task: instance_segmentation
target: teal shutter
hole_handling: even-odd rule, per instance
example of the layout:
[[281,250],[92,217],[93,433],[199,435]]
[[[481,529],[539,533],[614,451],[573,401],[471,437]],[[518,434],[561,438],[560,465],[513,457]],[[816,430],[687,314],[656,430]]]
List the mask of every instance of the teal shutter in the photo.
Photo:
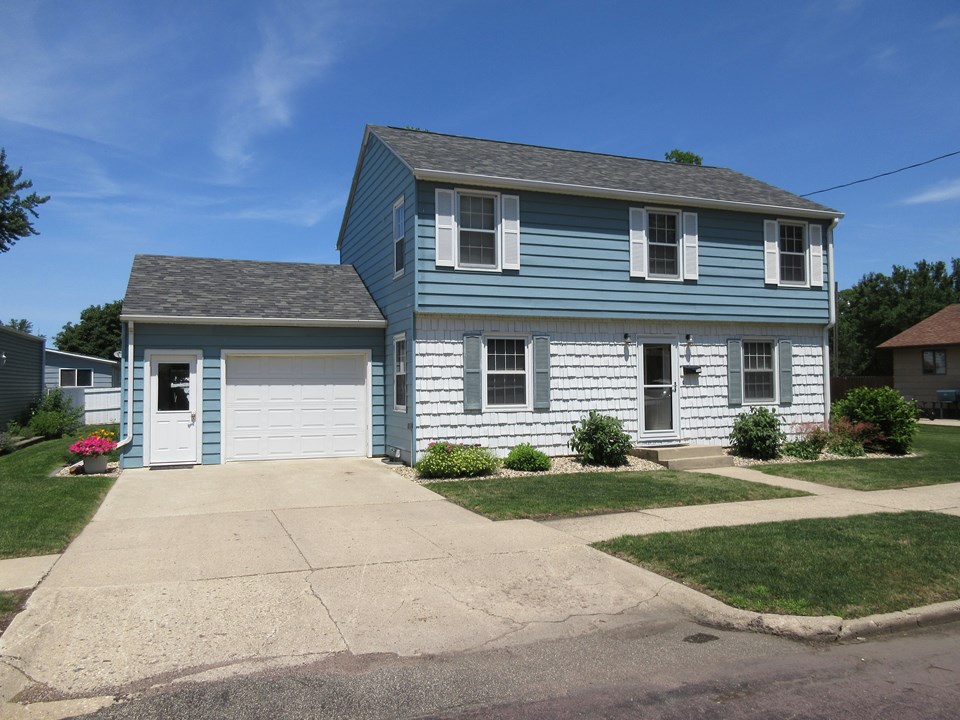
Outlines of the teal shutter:
[[742,382],[742,348],[741,341],[737,339],[730,339],[727,341],[728,355],[728,404],[731,406],[741,406],[743,401]]
[[464,411],[482,411],[481,345],[481,339],[479,335],[464,335]]
[[793,400],[792,377],[792,340],[780,340],[778,344],[779,350],[779,378],[780,404],[791,404]]
[[550,409],[550,340],[548,336],[533,336],[533,345],[534,386],[533,397],[533,409],[542,411]]

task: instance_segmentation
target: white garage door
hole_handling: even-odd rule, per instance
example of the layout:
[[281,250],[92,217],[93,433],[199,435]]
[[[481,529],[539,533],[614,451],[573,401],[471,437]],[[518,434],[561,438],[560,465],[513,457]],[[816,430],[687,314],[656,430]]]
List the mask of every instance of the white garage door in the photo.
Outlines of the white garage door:
[[367,456],[368,438],[367,420],[369,416],[366,356],[353,354],[304,354],[300,355],[229,355],[226,363],[224,452],[226,460],[244,460],[354,456]]

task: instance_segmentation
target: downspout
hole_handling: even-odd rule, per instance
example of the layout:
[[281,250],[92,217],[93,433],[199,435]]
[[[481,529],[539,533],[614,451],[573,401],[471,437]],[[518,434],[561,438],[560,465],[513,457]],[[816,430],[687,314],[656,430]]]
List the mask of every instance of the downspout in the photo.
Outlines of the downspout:
[[[126,421],[127,429],[123,439],[118,442],[117,447],[118,449],[127,445],[132,441],[133,433],[133,398],[134,376],[134,321],[128,321],[127,336],[127,384]],[[125,404],[121,402],[121,408]]]
[[839,222],[839,218],[834,218],[827,230],[828,274],[829,279],[828,292],[828,322],[823,331],[823,357],[824,401],[825,405],[824,420],[828,427],[830,422],[831,394],[831,383],[830,370],[831,366],[829,342],[829,336],[836,324],[836,294],[835,289],[837,285],[834,273],[834,230]]

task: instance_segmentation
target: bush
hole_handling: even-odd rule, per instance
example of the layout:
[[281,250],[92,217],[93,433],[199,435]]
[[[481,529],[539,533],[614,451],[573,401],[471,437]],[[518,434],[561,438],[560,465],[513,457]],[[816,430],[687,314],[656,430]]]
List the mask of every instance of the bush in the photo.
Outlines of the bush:
[[447,478],[472,477],[490,474],[499,467],[499,460],[483,447],[443,442],[436,442],[429,445],[424,457],[414,466],[421,477],[428,478]]
[[616,418],[602,415],[591,410],[589,416],[573,427],[573,435],[568,444],[581,458],[582,463],[614,467],[626,464],[626,458],[632,447],[631,437],[622,430],[622,422]]
[[750,411],[739,414],[735,420],[730,437],[733,451],[740,456],[758,459],[774,459],[779,456],[781,447],[786,439],[785,433],[781,430],[780,421],[775,411],[762,407],[753,407]]
[[870,388],[860,387],[852,390],[842,399],[832,404],[832,415],[837,418],[843,418],[852,423],[869,423],[877,428],[877,435],[864,440],[864,446],[868,449],[903,454],[909,451],[918,429],[917,419],[920,413],[915,401],[905,399],[901,394],[891,387]]
[[812,441],[805,439],[785,443],[782,447],[783,454],[803,460],[818,460],[822,450]]
[[18,422],[14,420],[11,420],[7,423],[6,434],[16,437],[25,437],[26,433],[26,429]]
[[509,453],[503,464],[508,468],[514,470],[534,472],[550,470],[551,466],[550,458],[544,453],[536,449],[528,443],[516,445]]
[[829,446],[829,450],[834,454],[849,457],[862,457],[865,453],[864,448],[861,443],[850,437],[835,436]]
[[17,439],[11,434],[6,432],[0,431],[0,454],[13,451]]
[[69,399],[58,387],[43,396],[37,404],[32,413],[28,426],[29,431],[35,435],[40,435],[47,438],[58,438],[77,429],[82,423],[83,409],[73,407]]

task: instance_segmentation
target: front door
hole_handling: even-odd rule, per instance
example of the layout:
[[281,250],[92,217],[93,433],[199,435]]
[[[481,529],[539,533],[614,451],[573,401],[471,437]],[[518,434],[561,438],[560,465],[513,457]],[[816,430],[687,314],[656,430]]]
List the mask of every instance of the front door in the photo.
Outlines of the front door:
[[200,396],[197,378],[198,356],[194,354],[168,355],[153,354],[149,358],[150,373],[149,382],[149,451],[147,461],[148,465],[198,463]]
[[676,344],[662,341],[644,342],[640,346],[640,368],[641,390],[640,416],[641,440],[654,441],[663,441],[676,440],[678,436],[677,368]]

